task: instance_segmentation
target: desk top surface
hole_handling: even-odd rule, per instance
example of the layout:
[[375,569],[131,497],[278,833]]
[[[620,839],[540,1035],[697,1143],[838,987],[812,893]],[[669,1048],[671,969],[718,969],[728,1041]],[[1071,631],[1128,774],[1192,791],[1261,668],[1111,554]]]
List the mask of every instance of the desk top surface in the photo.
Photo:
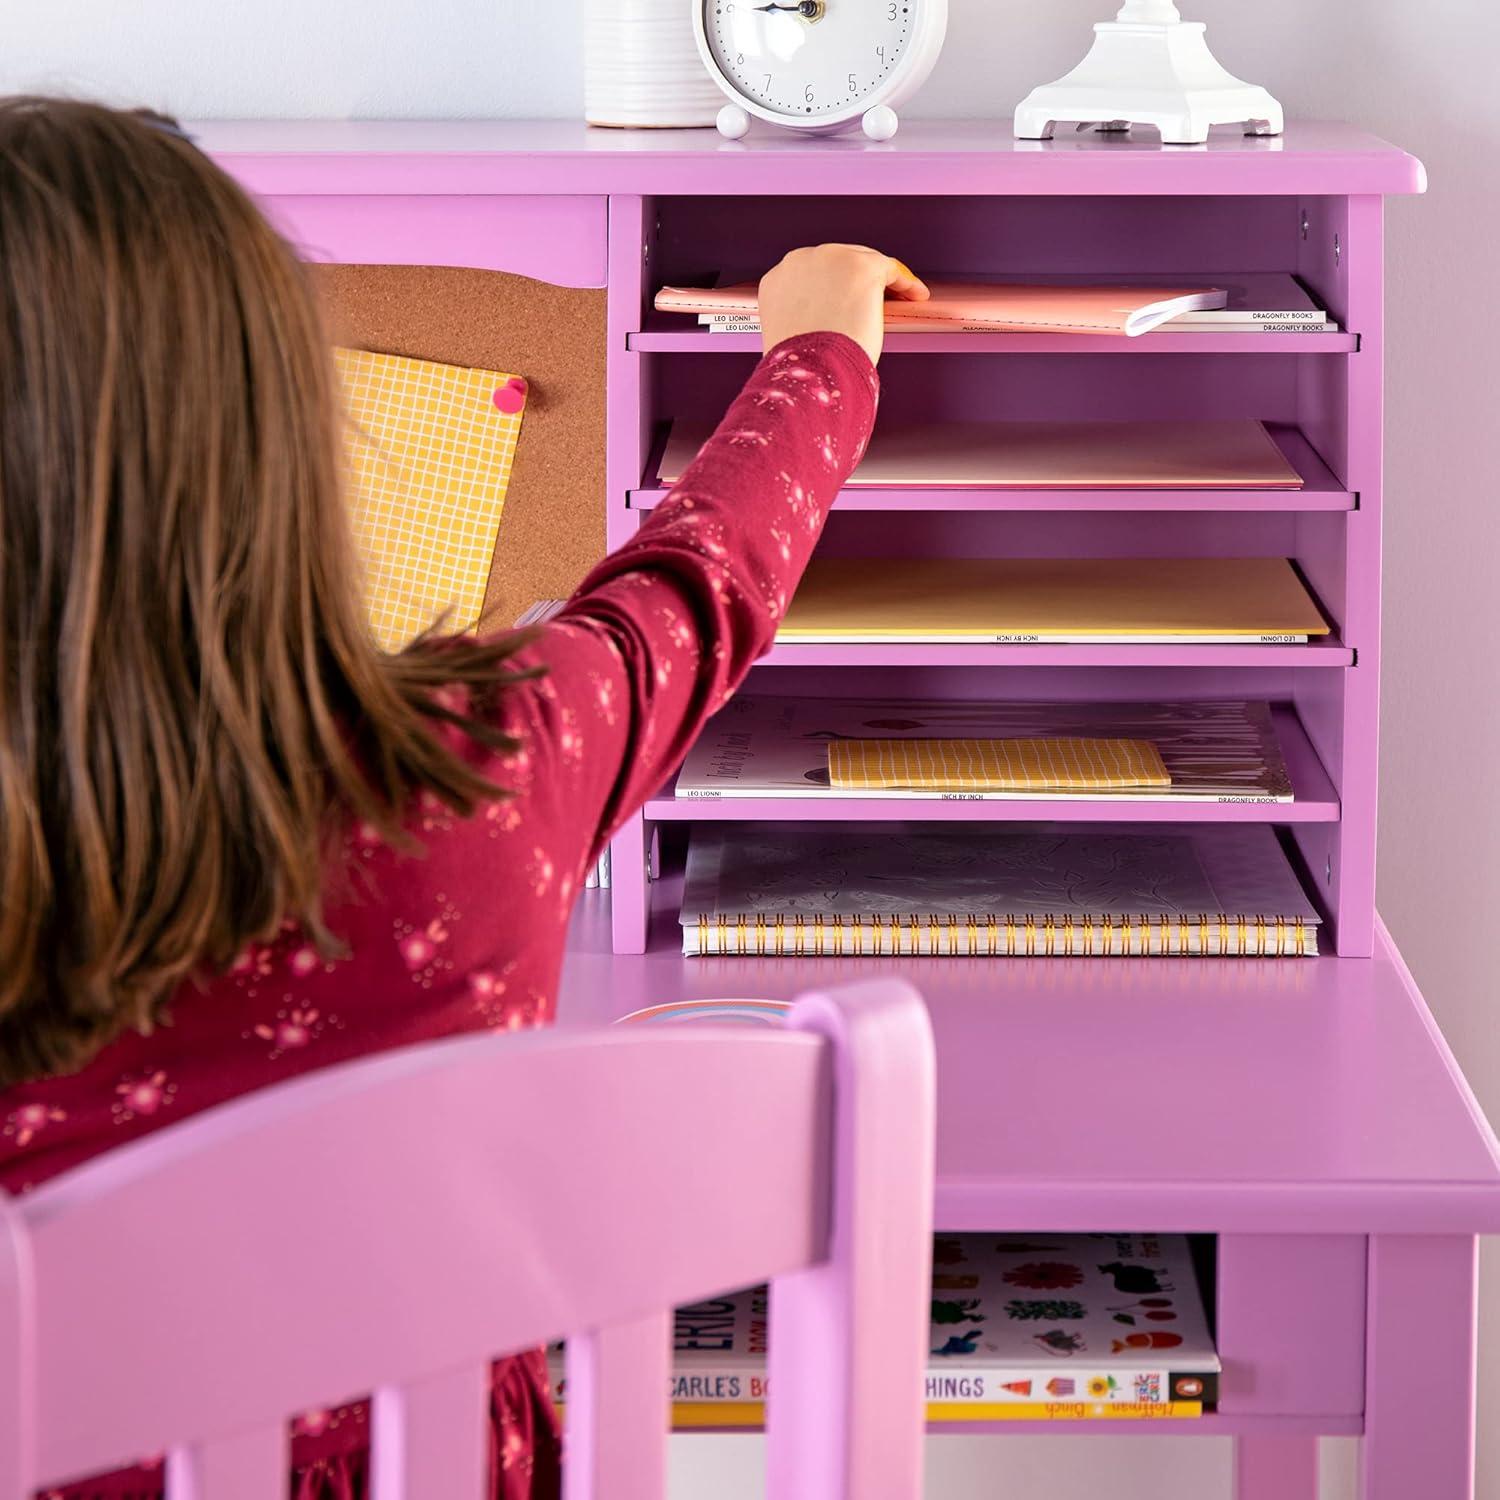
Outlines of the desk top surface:
[[938,1226],[950,1230],[1092,1230],[1143,1227],[1166,1231],[1408,1233],[1500,1232],[1500,1150],[1394,947],[1382,932],[1372,959],[1248,960],[889,960],[684,958],[671,943],[676,924],[658,920],[646,956],[610,954],[607,892],[584,893],[562,977],[560,1022],[595,1025],[649,1004],[709,996],[789,998],[803,990],[901,972],[923,991],[932,1014],[938,1055]]
[[741,194],[880,193],[940,195],[1122,195],[1407,194],[1425,190],[1422,163],[1386,142],[1344,123],[1293,123],[1283,137],[1257,138],[1222,129],[1202,146],[1164,146],[1148,133],[1121,137],[1068,131],[1047,142],[1014,140],[1008,120],[906,121],[893,141],[874,143],[857,134],[809,138],[768,126],[742,141],[727,141],[712,130],[611,130],[566,120],[460,121],[211,121],[189,126],[196,139],[254,189],[266,193],[506,193]]

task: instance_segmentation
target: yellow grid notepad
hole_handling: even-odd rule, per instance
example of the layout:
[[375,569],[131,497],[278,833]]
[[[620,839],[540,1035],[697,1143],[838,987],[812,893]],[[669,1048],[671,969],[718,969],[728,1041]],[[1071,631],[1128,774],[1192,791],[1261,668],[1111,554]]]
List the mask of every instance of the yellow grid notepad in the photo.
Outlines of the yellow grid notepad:
[[384,650],[397,651],[445,615],[444,629],[456,633],[471,629],[480,619],[527,394],[526,382],[520,376],[343,348],[335,350],[349,420],[346,447],[346,480],[356,541],[362,557],[367,610],[373,633]]
[[1032,791],[1112,791],[1171,786],[1171,778],[1154,743],[1145,740],[1056,738],[1015,739],[851,739],[828,741],[830,781],[834,788],[853,790]]

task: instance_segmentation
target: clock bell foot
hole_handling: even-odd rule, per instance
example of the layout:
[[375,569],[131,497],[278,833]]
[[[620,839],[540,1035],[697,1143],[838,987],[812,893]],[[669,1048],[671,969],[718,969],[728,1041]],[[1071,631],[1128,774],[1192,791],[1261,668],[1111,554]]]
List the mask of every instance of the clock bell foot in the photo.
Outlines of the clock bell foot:
[[726,104],[719,111],[716,118],[716,126],[720,134],[728,139],[738,140],[747,134],[750,124],[750,117],[745,110],[734,104]]
[[864,134],[873,141],[885,141],[891,139],[899,130],[899,118],[893,109],[885,105],[875,105],[862,115],[862,126]]

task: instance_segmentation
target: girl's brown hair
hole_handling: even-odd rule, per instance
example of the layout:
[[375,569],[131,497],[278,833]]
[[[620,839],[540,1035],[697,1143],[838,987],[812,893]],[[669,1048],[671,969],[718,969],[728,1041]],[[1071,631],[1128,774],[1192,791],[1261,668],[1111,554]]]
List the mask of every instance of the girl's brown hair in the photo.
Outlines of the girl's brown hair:
[[223,967],[290,917],[327,951],[337,949],[321,904],[326,859],[341,819],[364,819],[399,844],[408,801],[425,788],[464,814],[497,792],[442,724],[456,723],[483,746],[506,742],[456,709],[446,685],[492,689],[514,644],[425,640],[396,657],[380,654],[367,631],[340,486],[340,408],[327,339],[303,268],[241,190],[186,140],[150,119],[80,103],[18,98],[0,103],[0,1085],[79,1067],[126,1027],[148,1028],[181,981]]

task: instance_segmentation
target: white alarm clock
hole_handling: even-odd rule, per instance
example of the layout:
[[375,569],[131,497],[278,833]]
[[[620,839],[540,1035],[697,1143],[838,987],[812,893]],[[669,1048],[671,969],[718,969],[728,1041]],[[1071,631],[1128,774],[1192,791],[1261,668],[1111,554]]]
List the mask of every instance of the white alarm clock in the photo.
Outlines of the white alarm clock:
[[899,126],[896,109],[924,83],[941,50],[947,22],[947,0],[692,0],[696,39],[705,67],[730,100],[716,118],[720,132],[731,139],[745,135],[752,116],[786,127],[811,132],[832,132],[859,123],[871,139],[888,140]]

